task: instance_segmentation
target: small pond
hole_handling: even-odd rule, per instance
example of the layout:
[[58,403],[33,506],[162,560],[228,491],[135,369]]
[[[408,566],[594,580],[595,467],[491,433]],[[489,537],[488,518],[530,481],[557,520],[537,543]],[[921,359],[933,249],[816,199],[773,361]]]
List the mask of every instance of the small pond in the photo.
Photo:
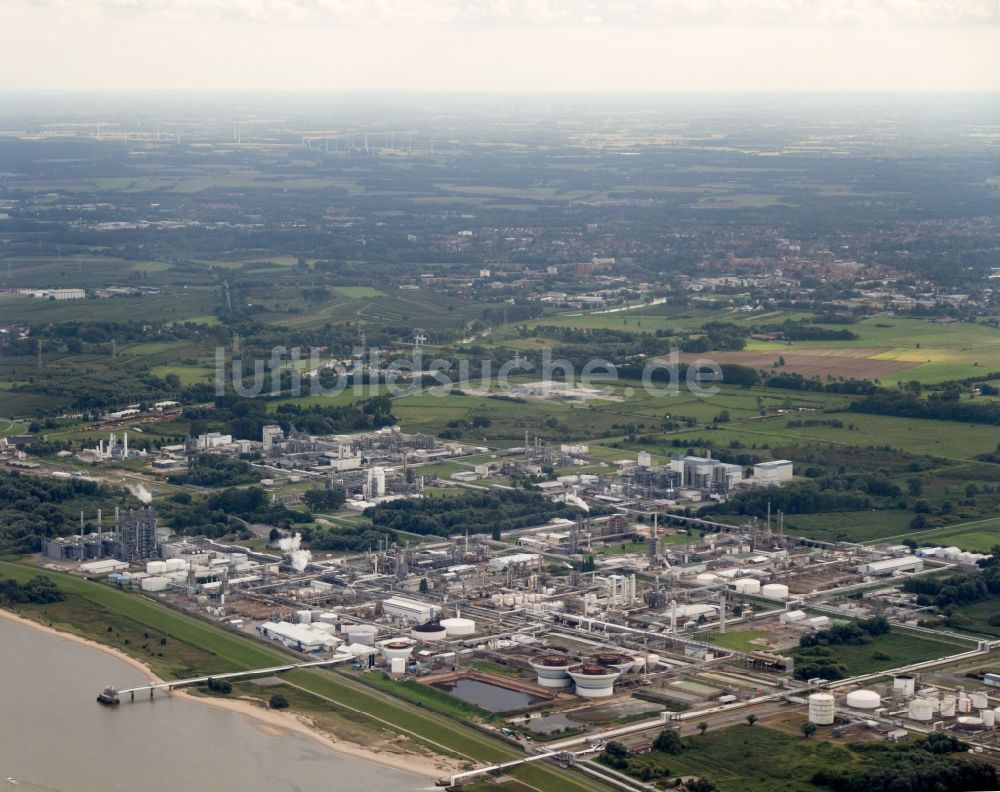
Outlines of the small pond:
[[471,678],[461,678],[456,680],[434,683],[433,687],[442,690],[463,701],[476,705],[492,712],[505,712],[530,706],[546,700],[545,698]]

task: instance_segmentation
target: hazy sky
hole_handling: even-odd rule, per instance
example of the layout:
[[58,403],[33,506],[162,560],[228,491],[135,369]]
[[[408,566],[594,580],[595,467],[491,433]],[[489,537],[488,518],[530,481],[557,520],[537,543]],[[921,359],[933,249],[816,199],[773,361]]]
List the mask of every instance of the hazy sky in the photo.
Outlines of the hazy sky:
[[1000,90],[1000,0],[0,0],[0,89],[362,89],[481,90],[497,89],[666,91],[695,90]]

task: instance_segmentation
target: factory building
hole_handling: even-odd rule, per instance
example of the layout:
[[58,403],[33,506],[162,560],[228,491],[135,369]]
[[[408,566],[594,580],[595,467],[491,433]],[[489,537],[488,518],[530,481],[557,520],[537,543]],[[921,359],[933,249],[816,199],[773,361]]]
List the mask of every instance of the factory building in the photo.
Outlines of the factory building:
[[156,517],[152,507],[148,507],[137,509],[131,509],[117,516],[117,531],[118,539],[116,556],[122,560],[132,564],[142,562],[158,557],[159,553],[156,540]]
[[436,606],[417,601],[399,597],[392,597],[382,601],[382,610],[384,615],[414,623],[422,623],[431,621],[440,613],[440,609]]
[[727,493],[743,481],[743,468],[739,465],[725,463],[715,459],[692,456],[676,456],[671,459],[670,469],[681,476],[681,486],[713,493]]
[[269,456],[276,452],[278,444],[284,439],[284,432],[280,426],[276,425],[266,425],[262,427],[262,441],[263,447],[262,452],[265,457]]
[[793,462],[786,460],[775,460],[756,464],[753,470],[753,483],[757,485],[779,485],[784,482],[792,480],[793,476]]
[[896,574],[917,572],[923,570],[923,558],[916,556],[883,559],[862,564],[858,568],[858,572],[864,575],[880,577]]

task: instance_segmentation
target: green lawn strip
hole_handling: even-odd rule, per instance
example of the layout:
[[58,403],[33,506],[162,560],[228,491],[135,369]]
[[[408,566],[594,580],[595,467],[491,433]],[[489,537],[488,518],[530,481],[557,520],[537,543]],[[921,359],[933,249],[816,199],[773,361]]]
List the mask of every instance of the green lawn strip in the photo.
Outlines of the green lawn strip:
[[491,714],[488,710],[460,699],[434,687],[413,680],[397,681],[377,672],[365,674],[365,682],[397,697],[451,716],[484,718]]

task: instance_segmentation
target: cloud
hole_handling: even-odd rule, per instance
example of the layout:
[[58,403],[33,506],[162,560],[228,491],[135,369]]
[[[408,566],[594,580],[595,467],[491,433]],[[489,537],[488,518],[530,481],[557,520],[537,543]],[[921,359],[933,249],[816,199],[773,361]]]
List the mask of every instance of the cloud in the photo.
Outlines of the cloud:
[[75,16],[139,17],[170,23],[219,20],[354,27],[415,26],[474,28],[610,26],[614,27],[667,28],[682,25],[777,27],[932,27],[942,25],[977,25],[1000,22],[996,0],[363,0],[152,0],[11,0],[15,4],[48,7]]

